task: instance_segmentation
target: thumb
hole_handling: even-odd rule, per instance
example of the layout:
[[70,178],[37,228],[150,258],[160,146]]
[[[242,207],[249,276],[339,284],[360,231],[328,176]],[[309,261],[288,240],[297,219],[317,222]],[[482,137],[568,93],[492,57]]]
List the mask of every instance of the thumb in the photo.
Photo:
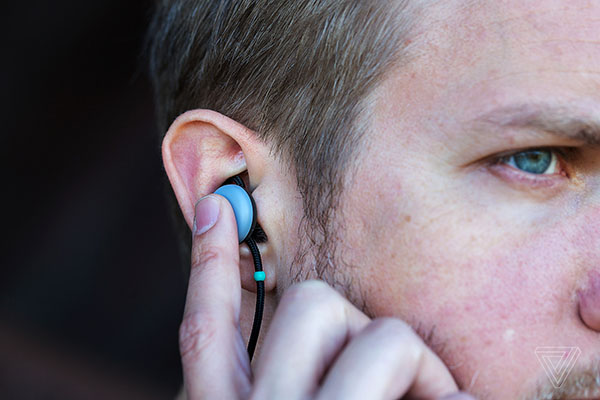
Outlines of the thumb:
[[190,277],[183,321],[180,328],[180,347],[185,387],[189,398],[194,399],[226,398],[231,399],[244,398],[250,388],[250,370],[248,357],[239,328],[239,319],[241,299],[241,289],[239,269],[239,247],[234,213],[228,201],[222,196],[212,194],[203,198],[196,204],[194,221]]

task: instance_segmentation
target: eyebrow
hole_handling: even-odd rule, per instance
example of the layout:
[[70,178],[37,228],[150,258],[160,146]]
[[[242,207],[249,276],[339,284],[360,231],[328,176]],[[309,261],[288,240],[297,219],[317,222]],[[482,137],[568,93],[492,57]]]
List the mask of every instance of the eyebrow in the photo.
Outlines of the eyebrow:
[[580,110],[571,108],[567,106],[559,106],[544,104],[517,104],[494,109],[475,118],[474,122],[496,125],[502,127],[509,127],[526,128],[540,130],[560,137],[583,142],[589,146],[594,147],[600,147],[600,115],[586,114]]

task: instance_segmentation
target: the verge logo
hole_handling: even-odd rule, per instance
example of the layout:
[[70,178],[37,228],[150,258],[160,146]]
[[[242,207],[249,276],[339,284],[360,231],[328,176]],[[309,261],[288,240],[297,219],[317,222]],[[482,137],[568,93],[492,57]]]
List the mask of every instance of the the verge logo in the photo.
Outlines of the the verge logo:
[[542,365],[549,379],[554,387],[558,388],[564,383],[581,353],[581,350],[577,347],[569,347],[565,346],[559,347],[546,346],[544,347],[536,347],[535,354]]

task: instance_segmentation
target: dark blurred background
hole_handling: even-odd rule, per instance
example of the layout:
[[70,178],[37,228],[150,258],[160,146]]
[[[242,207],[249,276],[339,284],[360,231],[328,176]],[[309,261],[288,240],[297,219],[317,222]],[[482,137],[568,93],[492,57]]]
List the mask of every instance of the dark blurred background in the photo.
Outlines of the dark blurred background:
[[3,182],[2,189],[2,217],[6,229],[0,255],[0,399],[173,399],[182,380],[176,338],[184,302],[185,284],[163,190],[166,178],[161,161],[159,135],[155,126],[152,96],[142,52],[144,35],[151,16],[152,1],[116,1],[37,0],[8,3],[0,6],[0,60]]

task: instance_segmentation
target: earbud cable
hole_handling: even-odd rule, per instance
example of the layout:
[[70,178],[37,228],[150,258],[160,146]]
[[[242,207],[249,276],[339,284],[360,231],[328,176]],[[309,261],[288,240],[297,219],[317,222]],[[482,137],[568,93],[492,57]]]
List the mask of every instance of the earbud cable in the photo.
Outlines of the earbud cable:
[[[264,305],[264,295],[265,297],[264,281],[260,280],[256,280],[257,288],[257,296],[255,312],[253,325],[247,348],[250,360],[251,361],[254,353],[258,338],[262,320]],[[261,256],[257,246],[253,238],[249,237],[245,242],[246,242],[252,254],[256,273],[257,272],[263,272],[262,265]]]
[[[250,361],[252,360],[258,338],[262,320],[264,305],[264,276],[261,257],[258,247],[253,238],[250,236],[245,240],[252,254],[255,270],[255,272],[261,272],[262,279],[258,280],[255,274],[255,278],[257,285],[257,296],[253,326],[249,340],[247,349]],[[245,185],[241,177],[236,175],[230,178],[229,180],[245,189]]]

